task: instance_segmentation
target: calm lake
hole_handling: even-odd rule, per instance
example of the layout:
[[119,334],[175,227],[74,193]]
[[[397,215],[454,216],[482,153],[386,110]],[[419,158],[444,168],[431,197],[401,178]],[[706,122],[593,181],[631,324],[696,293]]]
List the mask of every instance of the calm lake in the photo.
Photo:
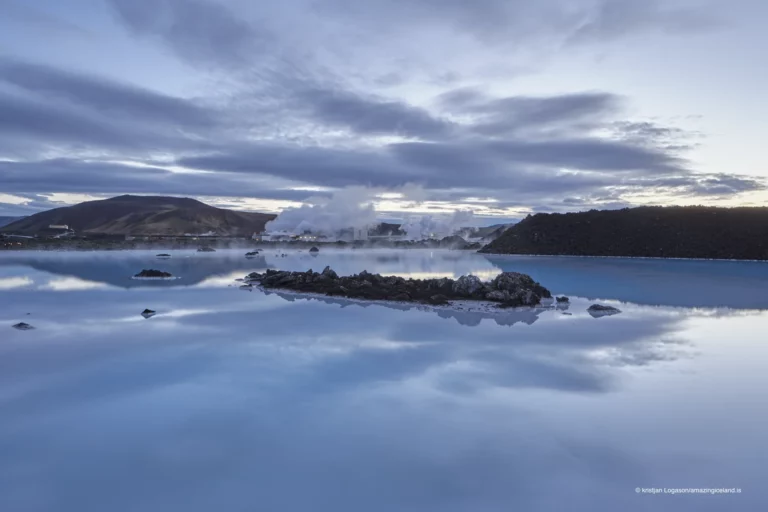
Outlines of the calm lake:
[[[767,263],[493,256],[458,251],[322,250],[318,256],[292,250],[247,260],[243,251],[174,251],[170,260],[157,260],[154,251],[71,253],[16,252],[0,254],[0,511],[17,512],[388,511],[718,511],[767,510],[768,420],[768,267]],[[530,274],[555,294],[572,297],[568,310],[514,311],[499,316],[297,297],[239,289],[234,279],[267,268],[319,271],[328,264],[340,274],[368,271],[420,278],[476,274],[485,280],[510,269]],[[181,277],[173,281],[137,281],[129,278],[143,268],[157,268]],[[669,494],[664,488],[736,488],[740,494]],[[593,319],[586,307],[596,302],[620,308],[620,315]],[[32,324],[34,331],[11,329],[18,321]],[[140,316],[145,307],[158,312],[152,319]]]

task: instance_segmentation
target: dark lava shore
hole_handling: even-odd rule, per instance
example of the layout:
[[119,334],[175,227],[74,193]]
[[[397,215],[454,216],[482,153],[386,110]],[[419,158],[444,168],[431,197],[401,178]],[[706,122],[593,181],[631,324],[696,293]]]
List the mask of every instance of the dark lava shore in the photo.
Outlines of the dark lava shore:
[[357,299],[419,303],[433,305],[444,305],[452,301],[463,301],[467,300],[491,302],[503,308],[541,305],[542,299],[552,299],[550,291],[525,274],[510,272],[501,273],[489,282],[483,282],[478,277],[471,275],[462,276],[456,280],[448,278],[434,279],[408,279],[396,276],[382,276],[364,271],[353,276],[340,276],[328,266],[321,272],[308,271],[299,272],[268,270],[264,274],[253,272],[246,277],[247,283],[258,283],[263,289],[280,289]]

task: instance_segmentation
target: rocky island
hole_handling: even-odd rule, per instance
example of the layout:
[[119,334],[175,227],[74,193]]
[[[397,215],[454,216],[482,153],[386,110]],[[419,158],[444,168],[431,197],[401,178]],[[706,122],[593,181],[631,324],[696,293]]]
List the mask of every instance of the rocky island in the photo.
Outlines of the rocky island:
[[248,275],[246,280],[249,284],[256,283],[265,289],[279,289],[357,299],[419,303],[433,305],[445,305],[453,301],[483,301],[495,303],[499,307],[516,307],[541,305],[542,299],[552,299],[551,292],[528,275],[514,272],[503,272],[487,283],[482,281],[477,277],[472,275],[462,276],[455,280],[450,278],[430,279],[408,279],[397,276],[385,276],[363,272],[350,276],[340,276],[328,266],[321,272],[308,271],[299,272],[268,270],[264,274],[255,272]]

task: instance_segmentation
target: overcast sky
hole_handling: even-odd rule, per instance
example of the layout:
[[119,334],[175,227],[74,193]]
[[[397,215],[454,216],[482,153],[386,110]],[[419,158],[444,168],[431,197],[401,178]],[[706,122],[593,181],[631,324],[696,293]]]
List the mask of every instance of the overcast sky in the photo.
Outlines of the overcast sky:
[[129,193],[186,195],[219,205],[272,212],[351,186],[379,199],[377,208],[391,217],[401,211],[447,211],[470,207],[481,217],[515,218],[532,211],[568,211],[639,204],[766,205],[767,157],[763,147],[768,109],[768,68],[766,64],[768,2],[761,0],[323,0],[0,0],[0,215],[25,214],[86,199]]

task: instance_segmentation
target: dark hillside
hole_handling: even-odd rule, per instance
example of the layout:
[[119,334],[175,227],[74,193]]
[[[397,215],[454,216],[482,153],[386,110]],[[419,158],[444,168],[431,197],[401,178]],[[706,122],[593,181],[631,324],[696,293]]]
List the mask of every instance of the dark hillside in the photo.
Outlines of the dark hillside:
[[125,195],[104,200],[84,202],[73,206],[53,209],[29,216],[3,227],[3,231],[30,235],[44,233],[50,225],[67,225],[77,233],[124,235],[168,235],[199,234],[212,232],[218,235],[249,236],[264,229],[266,222],[275,219],[275,215],[230,210],[214,207],[193,199],[157,196],[137,196]]
[[503,235],[482,249],[483,253],[603,256],[768,260],[768,208],[666,207],[640,207],[630,209],[559,214],[539,214],[530,216],[505,231]]

